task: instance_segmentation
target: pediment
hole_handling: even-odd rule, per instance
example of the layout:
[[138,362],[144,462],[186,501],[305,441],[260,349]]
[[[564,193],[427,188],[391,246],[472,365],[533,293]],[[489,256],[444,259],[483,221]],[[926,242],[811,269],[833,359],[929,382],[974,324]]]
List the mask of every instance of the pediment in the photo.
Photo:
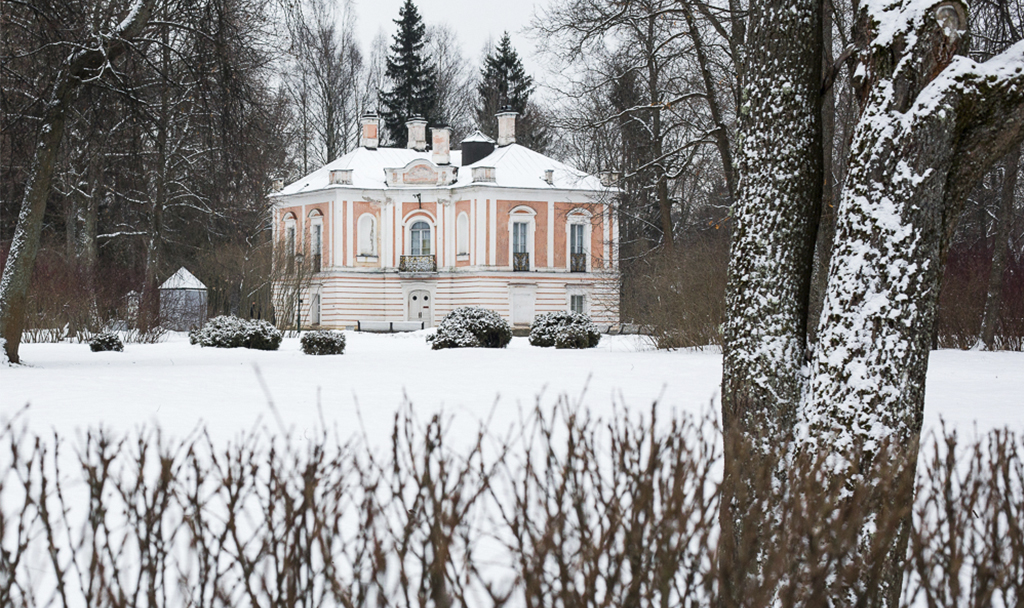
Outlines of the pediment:
[[428,159],[416,159],[401,167],[393,167],[385,168],[386,182],[389,187],[414,186],[445,186],[454,182],[457,175],[457,167],[446,165],[436,165]]

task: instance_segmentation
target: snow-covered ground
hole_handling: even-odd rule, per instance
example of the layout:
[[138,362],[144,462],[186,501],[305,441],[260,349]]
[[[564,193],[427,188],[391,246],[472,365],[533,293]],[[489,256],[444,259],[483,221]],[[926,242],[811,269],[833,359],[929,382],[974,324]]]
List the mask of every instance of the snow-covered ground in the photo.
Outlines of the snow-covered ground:
[[[268,403],[271,399],[288,427],[299,437],[319,426],[318,403],[326,425],[343,435],[365,431],[370,442],[379,446],[387,442],[395,412],[408,400],[421,420],[442,409],[452,420],[454,437],[472,437],[480,424],[490,420],[489,429],[499,435],[532,406],[552,407],[560,396],[585,406],[595,415],[608,417],[616,407],[645,415],[656,399],[664,409],[702,414],[717,406],[722,356],[715,350],[657,351],[639,336],[605,336],[598,348],[581,352],[530,347],[525,338],[514,338],[509,348],[430,351],[422,333],[383,335],[348,332],[345,355],[315,357],[302,354],[296,338],[285,339],[278,352],[206,348],[190,345],[183,334],[173,334],[159,345],[127,344],[124,352],[92,353],[85,344],[24,344],[20,350],[25,366],[0,366],[0,419],[8,419],[29,403],[24,415],[31,429],[45,435],[54,430],[66,437],[99,426],[125,431],[158,424],[166,435],[181,438],[203,424],[216,440],[230,440],[243,432],[264,427],[276,432],[279,426]],[[1024,431],[1024,352],[969,352],[946,350],[932,353],[927,386],[926,425],[934,429],[940,418],[969,435],[1005,426]]]

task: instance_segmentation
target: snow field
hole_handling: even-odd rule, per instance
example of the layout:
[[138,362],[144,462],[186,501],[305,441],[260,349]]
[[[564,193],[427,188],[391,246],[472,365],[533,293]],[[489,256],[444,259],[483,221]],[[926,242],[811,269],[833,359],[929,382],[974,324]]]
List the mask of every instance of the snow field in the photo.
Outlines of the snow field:
[[[125,431],[158,426],[166,438],[183,438],[202,425],[215,441],[227,441],[247,431],[277,423],[268,404],[272,401],[285,425],[301,437],[323,423],[343,438],[362,432],[375,446],[388,443],[395,411],[408,401],[422,421],[440,410],[452,417],[452,435],[473,437],[480,423],[489,420],[489,431],[500,434],[534,406],[549,407],[562,395],[607,419],[616,403],[629,411],[646,414],[655,400],[660,407],[701,416],[718,403],[722,356],[715,350],[656,351],[643,336],[603,336],[599,347],[582,351],[531,347],[525,338],[514,338],[507,349],[456,349],[431,351],[422,332],[389,335],[348,332],[346,353],[339,356],[307,356],[300,352],[298,338],[286,338],[279,351],[205,348],[190,345],[185,334],[174,334],[160,344],[126,344],[124,352],[91,353],[85,344],[23,344],[24,367],[0,366],[0,416],[8,418],[28,404],[25,417],[33,432],[71,437],[93,427]],[[942,350],[931,354],[926,403],[926,432],[940,421],[969,433],[1007,426],[1019,431],[1024,425],[1024,353]]]

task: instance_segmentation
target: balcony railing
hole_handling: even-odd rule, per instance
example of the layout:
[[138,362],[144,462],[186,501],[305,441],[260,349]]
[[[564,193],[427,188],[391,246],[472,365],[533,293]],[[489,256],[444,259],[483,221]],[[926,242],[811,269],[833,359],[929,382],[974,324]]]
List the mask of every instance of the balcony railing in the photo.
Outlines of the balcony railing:
[[321,266],[322,254],[313,254],[311,257],[311,270],[313,273],[317,273],[321,272]]
[[530,254],[528,253],[513,253],[513,271],[530,271]]
[[587,253],[572,253],[570,257],[570,272],[587,272]]
[[404,255],[400,257],[399,271],[404,272],[437,272],[436,259],[434,255]]

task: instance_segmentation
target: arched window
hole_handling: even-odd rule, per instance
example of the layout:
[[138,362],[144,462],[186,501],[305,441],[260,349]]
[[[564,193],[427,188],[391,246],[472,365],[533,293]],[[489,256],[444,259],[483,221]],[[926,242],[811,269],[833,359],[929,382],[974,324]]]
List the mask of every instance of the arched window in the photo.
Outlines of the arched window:
[[365,213],[359,218],[358,225],[358,235],[359,255],[364,256],[377,256],[377,248],[376,219],[371,213]]
[[310,220],[310,241],[309,245],[311,258],[311,268],[314,273],[321,271],[323,247],[323,216],[318,210],[314,210],[309,214]]
[[456,231],[457,241],[457,255],[468,255],[469,251],[469,220],[468,215],[464,212],[458,214]]
[[424,221],[417,221],[411,225],[411,255],[431,255],[431,229],[429,224]]
[[584,209],[575,209],[569,213],[567,217],[566,228],[568,232],[567,244],[568,264],[570,272],[589,272],[591,265],[590,254],[593,229],[592,223],[592,215]]
[[289,213],[284,219],[284,248],[283,255],[285,259],[287,272],[290,273],[294,271],[294,259],[297,252],[297,243],[296,218],[294,214]]
[[513,271],[530,271],[532,266],[537,266],[536,261],[530,261],[534,254],[536,220],[536,212],[528,206],[518,206],[510,211],[509,222],[510,259]]

